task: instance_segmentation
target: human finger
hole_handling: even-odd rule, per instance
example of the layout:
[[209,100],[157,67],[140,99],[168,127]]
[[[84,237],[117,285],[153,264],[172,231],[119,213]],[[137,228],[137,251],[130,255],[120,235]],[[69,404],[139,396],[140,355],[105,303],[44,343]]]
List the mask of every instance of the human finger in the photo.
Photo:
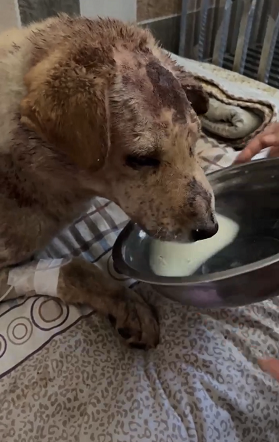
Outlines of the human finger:
[[274,158],[279,157],[279,146],[272,146],[269,151],[268,156],[268,158]]
[[273,133],[263,133],[257,136],[252,140],[248,144],[238,156],[235,161],[235,164],[239,164],[248,162],[263,149],[267,147],[274,146],[278,145],[279,143],[278,137]]
[[258,362],[261,369],[265,372],[269,373],[275,380],[279,381],[279,360],[275,359],[266,359],[268,360],[259,359]]

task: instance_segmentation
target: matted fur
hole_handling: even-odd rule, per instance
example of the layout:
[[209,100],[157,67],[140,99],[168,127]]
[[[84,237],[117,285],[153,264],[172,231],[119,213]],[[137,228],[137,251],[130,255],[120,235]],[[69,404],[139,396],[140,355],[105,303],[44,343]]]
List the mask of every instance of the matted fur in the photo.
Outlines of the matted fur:
[[[0,213],[0,264],[2,268],[29,258],[46,244],[61,229],[86,210],[92,197],[98,195],[114,201],[135,221],[154,237],[181,241],[189,238],[194,229],[215,229],[214,201],[210,187],[196,158],[194,148],[200,129],[197,113],[207,112],[208,99],[200,86],[159,48],[148,31],[113,20],[91,20],[84,18],[71,18],[63,15],[20,30],[15,29],[0,35]],[[76,260],[61,269],[59,283],[59,294],[66,302],[89,303],[102,314],[110,316],[120,333],[130,344],[153,346],[158,342],[158,325],[149,307],[137,296],[112,283],[108,283],[98,269],[80,260]]]

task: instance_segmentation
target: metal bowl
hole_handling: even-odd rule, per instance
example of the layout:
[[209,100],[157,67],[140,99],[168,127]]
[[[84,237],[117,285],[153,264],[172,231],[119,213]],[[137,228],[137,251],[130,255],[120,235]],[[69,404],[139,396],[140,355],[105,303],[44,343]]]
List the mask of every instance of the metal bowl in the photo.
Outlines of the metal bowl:
[[194,274],[189,277],[163,277],[155,275],[149,266],[149,256],[152,239],[136,225],[130,222],[120,234],[113,249],[113,258],[115,270],[131,278],[151,284],[159,292],[165,296],[181,303],[209,308],[244,305],[261,301],[279,295],[279,159],[253,161],[248,164],[221,170],[207,175],[216,196],[216,211],[236,221],[240,227],[239,232],[233,243],[211,258]]

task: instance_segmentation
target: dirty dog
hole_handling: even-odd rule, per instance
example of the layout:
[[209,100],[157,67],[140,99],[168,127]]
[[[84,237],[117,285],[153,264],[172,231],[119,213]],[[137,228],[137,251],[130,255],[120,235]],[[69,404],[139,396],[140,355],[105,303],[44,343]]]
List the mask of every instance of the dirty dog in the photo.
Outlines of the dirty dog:
[[[209,99],[193,78],[174,63],[165,52],[160,49],[148,31],[115,20],[103,19],[72,18],[63,15],[19,30],[15,29],[0,35],[0,251],[1,281],[7,276],[10,267],[29,259],[46,245],[58,232],[88,209],[92,197],[101,196],[115,202],[136,222],[153,237],[171,241],[199,240],[213,235],[217,232],[212,191],[195,156],[195,144],[200,132],[200,124],[197,115],[206,113]],[[80,259],[74,259],[59,270],[58,295],[65,303],[86,303],[111,320],[119,334],[129,345],[149,348],[158,345],[159,327],[152,309],[136,294],[108,280],[97,267]]]

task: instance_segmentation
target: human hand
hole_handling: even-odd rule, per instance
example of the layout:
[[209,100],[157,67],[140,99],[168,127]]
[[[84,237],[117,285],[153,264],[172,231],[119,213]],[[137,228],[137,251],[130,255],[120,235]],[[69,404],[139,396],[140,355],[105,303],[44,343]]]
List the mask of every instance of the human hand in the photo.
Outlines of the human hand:
[[275,380],[279,381],[279,360],[273,359],[269,359],[265,360],[263,359],[259,359],[258,362],[261,369],[265,372],[269,373]]
[[248,162],[257,154],[264,148],[270,147],[270,149],[268,157],[270,158],[279,157],[279,123],[273,123],[267,127],[263,132],[259,134],[252,140],[248,144],[238,156],[235,161],[235,164],[239,164]]

